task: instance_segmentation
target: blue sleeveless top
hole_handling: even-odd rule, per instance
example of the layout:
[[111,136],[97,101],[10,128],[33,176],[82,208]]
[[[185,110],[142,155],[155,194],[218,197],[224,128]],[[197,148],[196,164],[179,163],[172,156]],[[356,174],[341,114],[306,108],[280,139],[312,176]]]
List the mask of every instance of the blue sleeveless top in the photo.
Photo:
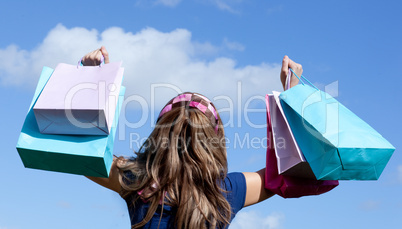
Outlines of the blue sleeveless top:
[[[229,173],[224,180],[223,185],[223,189],[228,192],[223,194],[228,201],[231,207],[232,212],[230,221],[232,221],[238,211],[242,209],[245,203],[246,191],[246,181],[243,173],[238,172],[234,173]],[[148,229],[154,229],[158,228],[158,224],[160,229],[170,228],[174,228],[175,210],[170,206],[164,204],[163,210],[163,214],[161,218],[162,206],[159,204],[158,208],[152,218],[143,228]],[[131,201],[131,198],[127,198],[126,201],[127,204],[131,222],[131,225],[134,225],[142,221],[145,216],[147,212],[149,207],[148,203],[144,203],[141,199],[136,202],[136,207],[134,208]]]

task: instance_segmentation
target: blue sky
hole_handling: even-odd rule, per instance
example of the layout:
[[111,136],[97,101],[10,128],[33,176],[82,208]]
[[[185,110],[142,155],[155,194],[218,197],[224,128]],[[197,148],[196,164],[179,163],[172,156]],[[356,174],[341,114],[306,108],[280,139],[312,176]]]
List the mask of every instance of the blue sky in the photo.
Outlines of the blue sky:
[[[43,228],[129,228],[129,220],[124,201],[116,194],[99,186],[80,176],[24,168],[15,147],[28,108],[42,67],[47,66],[54,68],[59,62],[74,64],[86,53],[105,44],[113,62],[122,60],[125,70],[126,102],[121,116],[115,148],[115,155],[130,155],[137,147],[138,139],[146,137],[152,128],[152,116],[179,90],[200,92],[215,101],[227,126],[229,171],[255,171],[264,167],[265,153],[263,141],[266,131],[262,126],[266,121],[265,113],[260,111],[244,114],[245,109],[265,109],[265,104],[259,98],[275,89],[280,91],[279,72],[282,57],[286,55],[303,65],[305,76],[322,89],[327,86],[338,95],[337,99],[373,127],[396,147],[396,151],[378,181],[341,181],[339,186],[325,195],[286,200],[276,196],[262,203],[243,209],[230,228],[399,228],[402,206],[402,158],[400,154],[402,129],[399,119],[401,111],[401,95],[402,36],[401,27],[402,17],[399,11],[402,5],[399,1],[297,1],[191,0],[85,1],[16,1],[2,2],[0,9],[0,72],[1,142],[3,146],[0,155],[0,229]],[[240,146],[239,141],[254,139],[258,143]]]

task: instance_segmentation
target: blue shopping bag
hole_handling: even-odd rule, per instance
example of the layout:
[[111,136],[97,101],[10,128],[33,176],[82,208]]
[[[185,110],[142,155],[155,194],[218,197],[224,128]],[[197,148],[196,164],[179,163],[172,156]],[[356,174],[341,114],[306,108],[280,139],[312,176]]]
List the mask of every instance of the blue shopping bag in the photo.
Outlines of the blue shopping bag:
[[16,148],[25,167],[44,170],[99,177],[108,177],[113,158],[113,145],[120,111],[124,98],[125,88],[121,87],[118,101],[118,105],[115,112],[115,118],[109,135],[105,136],[65,135],[61,135],[41,134],[38,127],[33,110],[36,101],[53,72],[52,68],[44,67],[41,74],[34,96],[20,134]]
[[395,149],[391,144],[369,125],[327,93],[304,84],[301,84],[283,92],[279,95],[284,112],[298,144],[306,159],[313,171],[317,179],[324,180],[377,180],[384,169]]

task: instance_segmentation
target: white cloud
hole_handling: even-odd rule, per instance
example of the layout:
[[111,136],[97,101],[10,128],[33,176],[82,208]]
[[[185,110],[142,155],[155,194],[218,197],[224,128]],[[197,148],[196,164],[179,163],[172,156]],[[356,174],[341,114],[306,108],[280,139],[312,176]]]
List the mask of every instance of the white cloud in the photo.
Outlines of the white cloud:
[[76,28],[68,29],[61,25],[58,25],[49,32],[41,44],[31,51],[21,49],[15,45],[10,45],[4,49],[0,49],[0,82],[4,85],[16,85],[29,84],[34,85],[43,66],[55,67],[57,63],[61,62],[72,63],[77,63],[79,59],[83,54],[101,46],[98,40],[98,32],[95,30],[88,30],[84,28]]
[[231,13],[238,14],[241,12],[237,10],[236,10],[234,6],[235,4],[239,4],[244,0],[210,0],[213,4],[217,6],[220,10],[227,11]]
[[180,0],[156,0],[155,3],[158,4],[167,6],[172,7],[176,6],[177,5],[182,1]]
[[225,38],[224,41],[224,45],[230,50],[240,51],[244,51],[245,47],[241,44],[237,42],[229,41],[229,40]]
[[261,214],[253,211],[245,212],[240,211],[236,216],[229,228],[232,229],[247,229],[251,228],[272,229],[278,229],[283,228],[283,222],[285,218],[284,214],[280,213],[273,213],[269,215],[265,216],[261,216]]
[[[243,0],[211,0],[207,1],[203,0],[196,0],[200,3],[205,3],[214,5],[214,6],[223,11],[226,11],[235,14],[240,14],[240,10],[236,9],[236,5],[242,4]],[[178,4],[182,2],[182,0],[155,0],[151,1],[147,0],[136,0],[136,4],[137,6],[150,5],[161,5],[169,7],[174,7],[178,5]],[[270,13],[274,10],[275,11],[279,11],[277,10],[279,9],[276,8],[272,9],[268,9],[267,12]]]
[[135,0],[135,6],[155,6],[163,6],[172,7],[172,8],[178,5],[182,0]]
[[161,32],[152,28],[146,28],[135,33],[125,32],[122,28],[116,27],[110,28],[100,33],[96,30],[76,27],[69,29],[60,24],[49,32],[43,41],[34,50],[24,50],[15,45],[10,45],[4,49],[0,49],[0,83],[4,85],[13,85],[17,86],[26,85],[33,87],[36,83],[43,66],[55,67],[59,62],[74,64],[85,54],[103,45],[108,49],[112,62],[122,60],[125,70],[123,83],[127,88],[126,97],[134,94],[142,96],[149,102],[151,95],[151,85],[158,83],[169,83],[172,87],[159,87],[155,89],[155,100],[162,104],[155,104],[160,107],[179,92],[173,91],[173,86],[183,91],[194,91],[204,94],[212,99],[219,95],[230,96],[236,105],[238,96],[238,82],[241,82],[241,96],[244,101],[254,95],[264,95],[273,90],[281,90],[281,84],[279,80],[280,64],[261,63],[257,65],[237,66],[236,60],[216,55],[216,58],[202,59],[205,55],[218,53],[219,49],[211,44],[193,41],[189,30],[177,29],[170,32]]

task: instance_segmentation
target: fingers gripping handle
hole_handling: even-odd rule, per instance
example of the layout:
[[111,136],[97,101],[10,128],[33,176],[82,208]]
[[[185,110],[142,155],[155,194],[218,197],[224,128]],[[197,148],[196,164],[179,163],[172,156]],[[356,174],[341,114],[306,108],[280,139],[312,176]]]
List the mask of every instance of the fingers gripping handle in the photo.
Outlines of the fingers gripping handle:
[[[104,64],[106,63],[104,63],[105,59],[103,55],[101,55],[100,62],[99,68],[100,67]],[[84,57],[83,57],[78,61],[77,68],[80,66],[83,66],[82,61]]]

